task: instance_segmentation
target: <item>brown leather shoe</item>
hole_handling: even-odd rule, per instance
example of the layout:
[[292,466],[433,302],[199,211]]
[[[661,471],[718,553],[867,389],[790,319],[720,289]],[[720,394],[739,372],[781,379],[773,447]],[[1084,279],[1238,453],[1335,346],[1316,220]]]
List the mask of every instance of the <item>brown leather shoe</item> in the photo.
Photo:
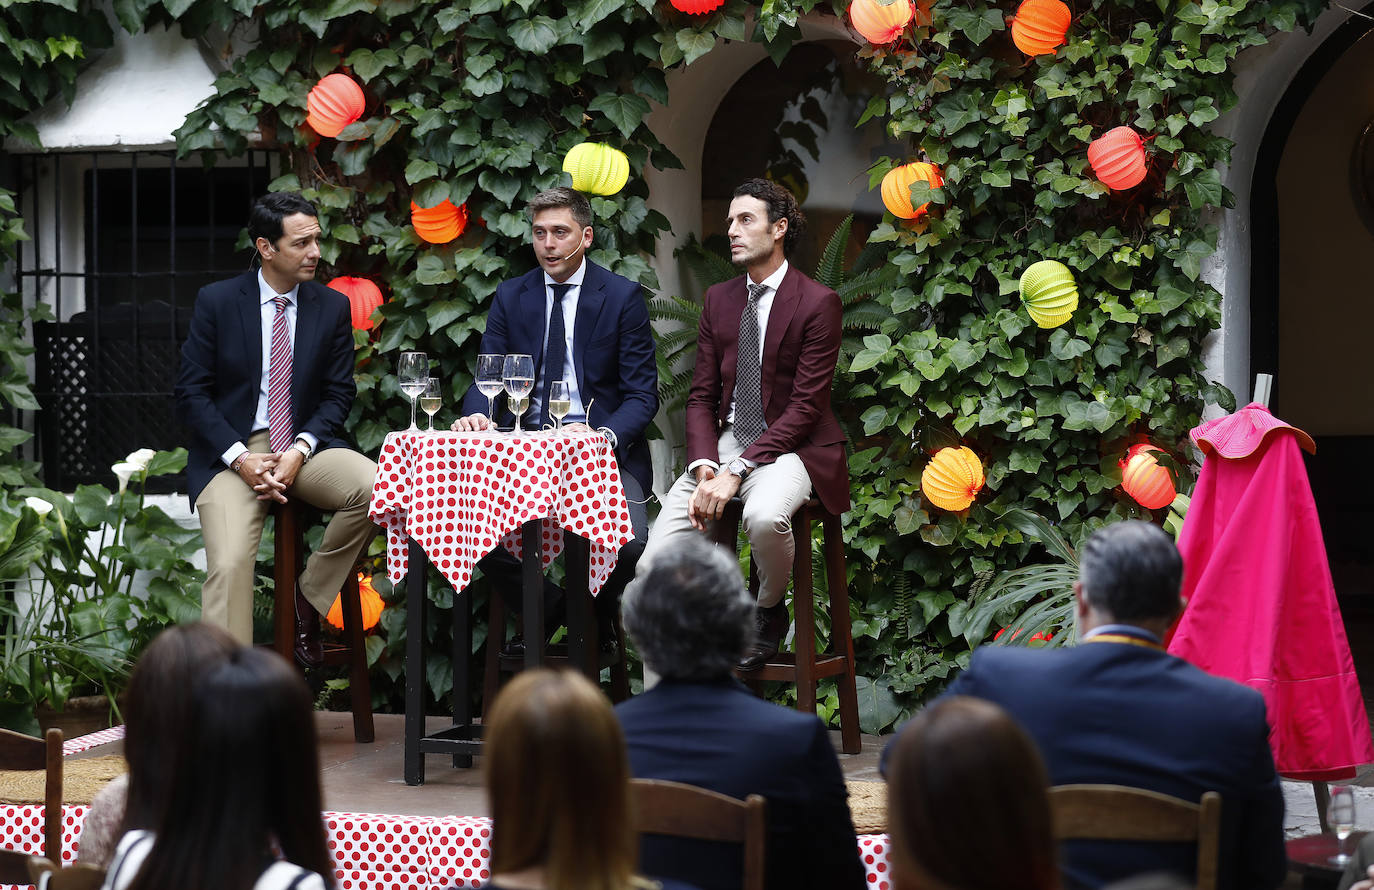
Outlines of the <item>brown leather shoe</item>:
[[295,659],[304,667],[310,668],[317,667],[323,662],[320,617],[316,610],[304,596],[297,585],[295,597],[294,629],[295,633],[294,652]]
[[781,641],[788,626],[788,617],[786,607],[782,602],[772,607],[756,609],[756,640],[738,663],[738,668],[743,671],[753,670],[760,667],[777,655]]

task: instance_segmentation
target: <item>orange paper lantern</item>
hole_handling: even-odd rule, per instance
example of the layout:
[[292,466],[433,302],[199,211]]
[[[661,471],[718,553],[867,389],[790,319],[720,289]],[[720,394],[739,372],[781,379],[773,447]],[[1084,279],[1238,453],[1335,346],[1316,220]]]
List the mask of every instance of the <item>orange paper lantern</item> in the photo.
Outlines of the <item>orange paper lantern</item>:
[[1044,54],[1053,54],[1064,41],[1072,17],[1069,7],[1060,0],[1026,0],[1020,6],[1012,20],[1011,29],[1014,44],[1026,55],[1033,56]]
[[710,12],[722,6],[725,0],[671,0],[671,4],[676,10],[691,14],[702,14]]
[[455,240],[465,231],[468,221],[468,212],[465,204],[456,207],[450,200],[446,199],[432,208],[421,208],[415,202],[411,201],[411,222],[418,236],[426,242],[437,244],[443,244]]
[[911,200],[910,186],[917,180],[927,181],[931,188],[939,188],[944,184],[939,168],[933,164],[922,162],[913,162],[894,168],[886,174],[881,183],[881,194],[884,205],[895,216],[905,219],[916,218],[927,214],[928,202],[913,208]]
[[334,73],[323,78],[310,91],[307,97],[307,123],[319,134],[326,137],[335,137],[346,127],[359,119],[364,111],[364,95],[362,89],[352,78],[340,73]]
[[[364,632],[369,631],[376,627],[385,604],[373,585],[371,576],[365,576],[359,571],[358,577],[362,623]],[[341,596],[337,596],[325,617],[328,624],[343,631],[343,622]]]
[[329,281],[327,286],[346,295],[350,301],[352,326],[356,329],[369,330],[374,326],[370,316],[383,303],[383,296],[377,285],[367,278],[342,276]]
[[1170,506],[1176,497],[1176,489],[1170,470],[1158,462],[1153,453],[1164,453],[1161,449],[1148,443],[1140,443],[1130,447],[1120,463],[1123,473],[1123,490],[1142,506],[1151,510]]
[[921,479],[921,490],[936,507],[952,512],[959,512],[969,507],[984,484],[985,478],[981,463],[973,451],[966,447],[947,447],[939,450],[924,468]]
[[1142,137],[1128,126],[1120,126],[1109,131],[1091,143],[1087,152],[1089,161],[1097,177],[1111,189],[1120,190],[1134,187],[1144,179],[1147,171],[1146,155]]
[[849,7],[850,20],[855,29],[869,42],[876,45],[889,44],[896,40],[915,15],[915,7],[911,0],[895,0],[885,3],[880,0],[853,0]]

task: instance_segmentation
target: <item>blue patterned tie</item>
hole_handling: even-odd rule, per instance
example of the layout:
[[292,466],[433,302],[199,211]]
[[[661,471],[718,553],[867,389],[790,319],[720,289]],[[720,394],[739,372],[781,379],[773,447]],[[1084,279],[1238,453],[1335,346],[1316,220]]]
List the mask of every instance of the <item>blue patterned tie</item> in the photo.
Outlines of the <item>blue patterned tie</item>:
[[734,394],[735,406],[734,429],[735,438],[742,448],[746,448],[762,435],[765,425],[761,395],[760,332],[758,301],[768,289],[765,285],[748,283],[748,302],[741,317],[737,359],[737,376]]
[[568,283],[550,285],[553,295],[553,302],[548,325],[547,355],[545,365],[546,377],[541,388],[542,400],[540,415],[540,427],[550,424],[549,400],[552,383],[563,379],[566,363],[566,330],[563,312],[562,301],[573,285]]

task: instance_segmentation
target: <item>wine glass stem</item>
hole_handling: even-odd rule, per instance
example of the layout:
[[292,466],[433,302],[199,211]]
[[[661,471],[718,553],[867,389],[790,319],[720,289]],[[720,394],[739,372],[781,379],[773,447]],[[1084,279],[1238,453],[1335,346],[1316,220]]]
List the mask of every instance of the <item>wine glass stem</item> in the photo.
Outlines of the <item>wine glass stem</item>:
[[488,418],[490,424],[494,426],[494,407],[495,395],[489,395],[488,398],[489,403]]
[[409,430],[412,431],[418,431],[417,414],[416,415],[417,405],[417,397],[411,396],[411,403],[412,409],[411,420]]

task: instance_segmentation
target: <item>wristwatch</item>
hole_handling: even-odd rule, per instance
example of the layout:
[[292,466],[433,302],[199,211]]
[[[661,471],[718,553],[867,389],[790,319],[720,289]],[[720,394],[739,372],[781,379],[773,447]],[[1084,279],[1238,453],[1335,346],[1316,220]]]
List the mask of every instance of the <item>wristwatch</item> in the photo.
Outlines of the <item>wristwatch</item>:
[[293,442],[291,447],[298,451],[302,454],[304,461],[308,461],[312,455],[312,451],[308,443],[304,440],[298,438]]
[[746,478],[752,468],[742,458],[736,457],[727,463],[726,470],[735,475],[742,481]]

